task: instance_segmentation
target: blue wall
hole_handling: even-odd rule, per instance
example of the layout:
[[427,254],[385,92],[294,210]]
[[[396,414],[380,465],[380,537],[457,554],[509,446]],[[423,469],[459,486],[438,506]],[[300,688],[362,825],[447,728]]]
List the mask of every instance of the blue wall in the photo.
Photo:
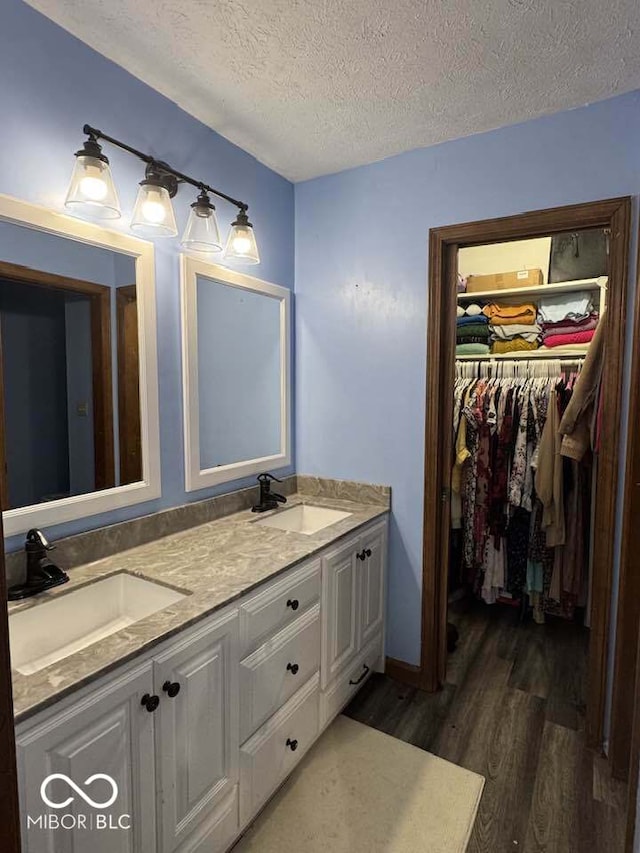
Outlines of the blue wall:
[[[82,125],[87,122],[167,161],[181,170],[194,175],[250,203],[251,218],[256,227],[262,263],[251,271],[261,278],[292,288],[294,277],[294,198],[291,184],[179,109],[176,105],[113,64],[19,0],[3,0],[1,14],[0,41],[0,115],[4,116],[0,138],[0,192],[62,210],[75,152],[83,142]],[[235,488],[238,483],[190,494],[184,492],[182,441],[178,240],[156,241],[156,273],[158,322],[162,472],[162,499],[68,524],[47,531],[54,537],[102,525]],[[109,154],[124,216],[111,227],[128,231],[127,216],[132,210],[138,183],[143,176],[140,164],[129,156],[110,148]],[[174,202],[179,229],[185,225],[193,195],[183,188]],[[226,228],[235,210],[222,203],[217,206],[221,228]],[[19,546],[23,537],[14,537],[6,543],[11,551]]]
[[[296,185],[297,468],[303,472],[393,485],[393,513],[390,542],[388,654],[415,664],[419,660],[425,392],[428,230],[432,227],[615,196],[640,193],[640,92],[581,109],[400,155],[378,163]],[[633,280],[635,244],[631,253]]]

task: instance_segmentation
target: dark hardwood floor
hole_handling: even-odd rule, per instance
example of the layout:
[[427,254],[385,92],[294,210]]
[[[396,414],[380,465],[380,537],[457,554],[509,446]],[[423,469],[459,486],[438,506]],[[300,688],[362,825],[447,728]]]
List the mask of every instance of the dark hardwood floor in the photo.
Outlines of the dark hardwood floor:
[[615,853],[624,850],[626,785],[610,778],[607,761],[584,746],[584,700],[588,630],[558,620],[542,626],[532,622],[518,623],[517,613],[509,607],[488,607],[478,602],[449,615],[461,632],[457,650],[449,656],[447,683],[439,693],[427,694],[375,674],[345,710],[346,715],[485,776],[486,782],[468,853],[500,853],[517,850],[527,853]]

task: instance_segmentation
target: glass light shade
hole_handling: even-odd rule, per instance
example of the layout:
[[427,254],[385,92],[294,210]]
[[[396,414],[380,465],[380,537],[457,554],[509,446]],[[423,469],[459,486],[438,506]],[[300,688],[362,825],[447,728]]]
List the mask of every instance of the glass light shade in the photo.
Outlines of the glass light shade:
[[100,158],[83,154],[77,154],[69,188],[65,202],[65,206],[71,210],[93,218],[112,219],[119,218],[121,214],[119,202],[113,181],[108,161]]
[[248,220],[246,213],[242,211],[233,222],[229,233],[224,252],[224,260],[241,264],[259,264],[260,260],[255,236],[252,225]]
[[134,208],[130,227],[137,233],[147,237],[168,236],[175,236],[177,232],[176,222],[170,197],[166,188],[150,180],[146,180],[141,182]]
[[210,202],[206,194],[201,194],[196,202],[192,204],[189,219],[180,244],[186,249],[199,252],[212,253],[222,251],[222,246],[217,219],[214,206]]

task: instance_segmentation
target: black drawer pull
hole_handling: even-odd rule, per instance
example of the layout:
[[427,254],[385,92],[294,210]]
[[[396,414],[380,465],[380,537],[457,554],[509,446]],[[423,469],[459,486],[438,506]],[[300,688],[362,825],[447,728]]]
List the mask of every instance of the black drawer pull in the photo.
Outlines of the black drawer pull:
[[371,549],[369,548],[367,548],[364,552],[365,556],[367,557],[371,557],[372,553]]
[[156,695],[151,695],[147,693],[142,697],[141,704],[148,712],[152,713],[158,708],[160,701],[159,697]]
[[298,609],[299,605],[299,600],[297,599],[290,599],[286,601],[286,606],[291,608],[294,612]]
[[295,663],[288,663],[287,666],[287,671],[289,671],[294,675],[298,674],[299,669],[299,665]]
[[357,559],[364,561],[365,557],[365,551],[363,548],[363,551],[356,554]]
[[363,680],[368,674],[370,670],[369,666],[363,663],[363,671],[359,678],[355,681],[351,679],[349,681],[349,685],[357,685],[363,681]]
[[162,690],[171,698],[175,698],[180,691],[180,683],[176,682],[165,681],[163,685]]
[[297,739],[292,739],[288,738],[286,742],[286,746],[288,746],[291,750],[292,751],[296,751],[297,747],[298,747],[298,743]]

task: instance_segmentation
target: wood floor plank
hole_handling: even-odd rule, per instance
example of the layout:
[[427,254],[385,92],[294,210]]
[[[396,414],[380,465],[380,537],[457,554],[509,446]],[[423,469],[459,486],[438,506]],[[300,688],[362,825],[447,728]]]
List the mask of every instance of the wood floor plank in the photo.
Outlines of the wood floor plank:
[[441,692],[429,694],[402,685],[382,675],[373,676],[345,712],[354,718],[485,776],[486,783],[468,853],[500,853],[517,850],[530,853],[623,853],[627,785],[611,779],[607,761],[585,748],[584,705],[588,632],[561,620],[544,625],[518,621],[517,610],[480,605],[450,613],[461,635],[458,649],[450,655],[446,684]]
[[526,835],[533,789],[538,763],[538,757],[544,724],[544,702],[517,689],[507,689],[504,694],[501,714],[494,718],[491,734],[486,741],[474,738],[462,759],[461,765],[476,770],[485,776],[486,784],[468,849],[474,853],[490,853],[501,849],[507,839],[515,847],[523,844]]

